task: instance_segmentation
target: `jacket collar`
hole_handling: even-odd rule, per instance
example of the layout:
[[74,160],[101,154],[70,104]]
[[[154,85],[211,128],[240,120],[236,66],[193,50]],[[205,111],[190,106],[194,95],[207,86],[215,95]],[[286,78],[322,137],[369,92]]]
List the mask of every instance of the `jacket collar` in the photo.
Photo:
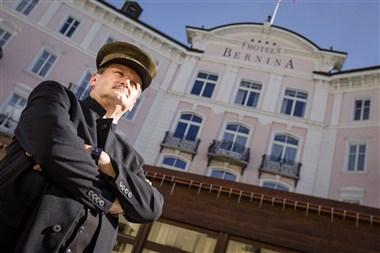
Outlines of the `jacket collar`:
[[98,114],[99,117],[103,117],[106,113],[106,111],[96,100],[89,96],[82,101],[83,105],[89,108],[89,109],[97,114]]

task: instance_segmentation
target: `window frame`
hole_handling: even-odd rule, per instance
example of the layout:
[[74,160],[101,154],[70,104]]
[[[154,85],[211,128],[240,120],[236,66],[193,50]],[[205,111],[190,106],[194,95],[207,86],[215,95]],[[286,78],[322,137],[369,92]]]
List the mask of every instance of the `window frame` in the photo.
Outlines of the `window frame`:
[[360,187],[355,187],[349,186],[347,187],[343,187],[339,188],[338,192],[339,196],[339,201],[351,203],[353,204],[357,204],[352,202],[359,202],[358,204],[361,205],[364,203],[364,202],[366,191],[365,189]]
[[276,131],[272,133],[271,136],[270,142],[267,149],[267,153],[270,157],[272,154],[272,148],[274,143],[274,139],[276,135],[284,135],[289,136],[297,140],[298,142],[297,150],[294,162],[296,162],[294,163],[300,162],[301,151],[302,145],[302,140],[301,136],[296,135],[292,133],[281,131]]
[[[239,182],[240,180],[240,174],[236,171],[232,169],[225,167],[221,167],[211,166],[213,167],[209,167],[207,175],[208,176],[212,178],[215,178],[229,181],[234,182]],[[228,180],[224,178],[213,177],[212,174],[213,171],[217,171],[216,170],[231,174],[235,176],[235,181]]]
[[[283,92],[282,99],[280,105],[280,111],[279,109],[280,114],[281,114],[302,119],[305,119],[307,114],[308,104],[308,100],[310,95],[308,90],[302,90],[295,88],[289,87],[285,87],[284,91]],[[294,115],[296,108],[296,103],[298,102],[304,102],[304,106],[303,115],[301,116]],[[291,113],[289,114],[286,113],[286,107],[284,113],[283,110],[285,99],[289,99],[288,100],[292,99],[293,102],[291,110]],[[304,99],[297,98],[297,94],[299,93],[305,93],[307,97]],[[286,94],[287,91],[292,91],[296,93],[296,94],[294,97],[287,95]]]
[[[240,126],[238,127],[243,127],[248,129],[249,133],[245,136],[247,137],[246,142],[244,148],[246,149],[250,147],[249,143],[250,145],[251,134],[253,131],[253,126],[251,127],[243,123],[234,121],[227,121],[225,122],[224,122],[222,130],[219,135],[219,139],[221,142],[225,139],[224,138],[227,128],[227,126],[230,125],[234,124]],[[233,139],[236,140],[236,136],[240,134],[235,134]],[[230,150],[231,152],[235,152],[236,151]],[[235,133],[237,133],[236,130]],[[236,143],[235,141],[233,142]],[[229,131],[231,130],[227,130]],[[232,132],[228,132],[230,133]]]
[[[81,20],[77,18],[70,14],[69,13],[61,24],[58,30],[58,33],[66,38],[73,39],[73,36],[75,36],[75,32],[78,31],[79,27],[81,24]],[[61,30],[63,29],[67,22],[69,18],[72,18],[74,23],[77,22],[78,22],[78,24],[75,28],[71,35],[69,37],[67,34],[73,26],[73,24],[72,22],[62,34]]]
[[[90,69],[86,69],[79,82],[79,85],[76,85],[75,94],[79,100],[82,100],[87,97],[84,95],[88,94],[86,93],[90,91],[87,90],[91,90],[91,86],[90,84],[91,78],[94,72]],[[88,75],[90,78],[88,82],[87,81],[87,86],[82,90],[84,91],[80,94],[81,95],[77,94],[79,89],[81,88],[84,83],[85,80]]]
[[273,188],[264,186],[264,184],[268,183],[273,184],[277,186],[281,186],[282,187],[287,188],[287,192],[291,192],[293,191],[293,187],[288,184],[284,182],[275,180],[267,179],[262,179],[260,183],[260,186],[264,188],[276,190],[285,191],[277,188]]
[[[193,96],[201,97],[209,99],[212,99],[214,95],[219,79],[220,79],[219,74],[211,72],[200,70],[199,69],[196,73],[195,77],[193,79],[192,85],[190,88],[189,94]],[[208,83],[209,83],[213,84],[213,88],[210,97],[206,96],[203,95],[205,90]],[[195,85],[197,81],[201,81],[202,83],[202,87],[199,94],[192,93]],[[216,81],[208,79],[208,77],[211,75],[216,76],[217,80]],[[205,74],[207,75],[207,79],[198,77],[199,74]]]
[[[371,97],[357,97],[353,99],[353,104],[352,117],[352,121],[355,122],[369,121],[371,119]],[[358,101],[362,101],[362,106],[360,111],[360,115],[359,119],[355,119],[356,109],[356,102]],[[365,106],[364,104],[367,100],[368,101],[370,102],[369,108],[368,117],[367,119],[363,119],[364,114],[364,110]]]
[[[163,167],[169,169],[180,171],[188,171],[189,167],[190,161],[184,157],[175,154],[169,153],[163,153],[160,158],[158,166]],[[173,166],[165,164],[164,163],[165,158],[172,158],[176,160],[180,160],[186,163],[185,168],[183,169]]]
[[[20,1],[16,1],[14,6],[14,10],[19,13],[20,13],[25,16],[29,16],[34,10],[39,3],[39,0],[36,0],[36,2],[34,6],[30,9],[28,13],[25,13],[25,11],[27,8],[25,7],[21,10],[17,10],[18,8],[24,0],[19,0]],[[25,5],[29,7],[34,0],[25,0],[25,1],[29,2]]]
[[[181,120],[182,122],[181,116],[186,114],[190,114],[197,117],[201,118],[201,122],[198,124],[197,122],[191,121],[186,121],[188,123],[185,131],[184,136],[182,139],[187,140],[185,137],[186,137],[189,130],[189,123],[195,126],[198,126],[198,127],[198,131],[196,137],[194,141],[198,140],[200,135],[203,124],[204,119],[203,115],[200,114],[192,111],[181,111],[179,112],[178,113],[176,119],[173,123],[171,130],[174,136],[175,133],[179,124]],[[182,120],[184,121],[186,120]],[[191,141],[190,139],[189,141]]]
[[9,42],[13,37],[13,33],[9,31],[2,26],[1,27],[1,22],[0,24],[0,31],[1,29],[4,33],[2,34],[0,34],[0,41],[4,38],[2,38],[3,36],[3,34],[9,34],[9,36],[7,40],[6,39],[4,43],[2,46],[0,42],[0,47],[3,49],[9,44]]
[[[31,93],[32,89],[30,86],[24,84],[18,83],[16,83],[13,89],[14,90],[11,90],[5,100],[0,105],[0,113],[3,114],[5,113],[5,110],[10,103],[12,98],[15,94],[23,98],[27,101],[28,98],[30,93]],[[25,108],[26,104],[25,105],[22,109],[21,107],[21,111]]]
[[[233,97],[233,101],[231,101],[234,105],[241,106],[243,107],[256,109],[260,107],[262,96],[263,90],[263,86],[262,82],[256,81],[255,80],[241,79],[239,83],[239,85],[237,85],[237,89],[235,89],[235,96]],[[240,90],[243,82],[246,82],[250,84],[251,85],[258,85],[260,86],[260,90],[255,89],[253,88],[249,88],[243,87],[243,91],[244,90],[248,92],[248,97],[247,95],[245,103],[241,104],[236,102],[237,97]],[[249,96],[250,93],[254,93],[258,94],[257,102],[256,106],[251,106],[247,105],[248,100]]]
[[[344,158],[345,159],[343,165],[343,172],[350,174],[364,174],[368,173],[367,160],[368,162],[368,141],[366,140],[348,140],[346,146],[346,150]],[[350,149],[353,145],[357,146],[357,147],[361,145],[365,145],[366,150],[365,151],[365,155],[364,159],[363,170],[357,170],[359,152],[360,151],[356,152],[355,159],[355,165],[354,170],[350,170],[348,169],[350,156]]]
[[[34,58],[34,59],[28,69],[29,72],[35,76],[39,78],[44,79],[49,75],[52,70],[54,66],[58,61],[60,55],[52,53],[52,51],[45,47],[42,48],[41,48]],[[43,67],[44,65],[45,67],[46,62],[42,65],[41,66],[37,72],[36,74],[33,70],[35,66],[39,60],[41,58],[44,51],[56,57],[54,61],[49,68],[44,76],[41,76],[41,75],[37,73],[40,72]]]

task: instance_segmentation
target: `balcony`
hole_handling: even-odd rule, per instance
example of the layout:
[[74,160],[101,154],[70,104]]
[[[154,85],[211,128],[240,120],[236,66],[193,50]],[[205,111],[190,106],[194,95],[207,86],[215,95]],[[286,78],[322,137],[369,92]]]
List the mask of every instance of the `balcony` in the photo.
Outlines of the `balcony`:
[[15,129],[18,123],[19,122],[6,114],[2,113],[0,113],[0,132],[7,136],[13,136],[14,132]]
[[208,152],[208,157],[209,163],[208,161],[209,164],[212,159],[215,159],[227,162],[236,164],[240,166],[244,169],[245,169],[249,161],[250,149],[237,143],[236,143],[229,141],[225,141],[213,140],[213,141],[209,147]]
[[299,179],[299,175],[302,164],[300,162],[288,161],[284,160],[286,159],[277,160],[273,157],[269,155],[263,155],[261,164],[259,168],[259,178],[263,172],[264,172],[290,178],[295,179],[296,183],[296,185]]
[[197,139],[193,141],[192,140],[188,140],[184,138],[175,137],[173,132],[171,132],[167,131],[163,140],[161,143],[161,152],[164,147],[176,149],[184,152],[192,154],[192,159],[197,154],[197,150],[201,139]]

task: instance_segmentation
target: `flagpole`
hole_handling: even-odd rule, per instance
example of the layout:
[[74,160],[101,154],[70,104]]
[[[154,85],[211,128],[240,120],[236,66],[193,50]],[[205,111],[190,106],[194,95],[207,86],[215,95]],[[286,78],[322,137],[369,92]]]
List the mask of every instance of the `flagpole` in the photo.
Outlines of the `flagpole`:
[[272,25],[274,21],[276,15],[280,4],[282,0],[278,0],[275,7],[272,17],[270,21],[270,25]]

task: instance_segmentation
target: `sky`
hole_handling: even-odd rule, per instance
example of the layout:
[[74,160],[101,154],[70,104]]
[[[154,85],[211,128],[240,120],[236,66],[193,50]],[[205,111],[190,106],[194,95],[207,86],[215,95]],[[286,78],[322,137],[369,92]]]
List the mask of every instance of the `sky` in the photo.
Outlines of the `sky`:
[[[313,42],[321,48],[329,49],[331,46],[335,50],[349,53],[342,70],[368,67],[380,64],[380,0],[282,0],[273,24],[291,30],[302,35]],[[143,9],[140,20],[169,36],[188,46],[186,35],[186,26],[203,27],[207,29],[222,25],[240,22],[253,22],[262,23],[266,21],[268,15],[272,15],[278,0],[136,0]],[[112,4],[119,7],[123,4],[125,0],[108,0]]]

